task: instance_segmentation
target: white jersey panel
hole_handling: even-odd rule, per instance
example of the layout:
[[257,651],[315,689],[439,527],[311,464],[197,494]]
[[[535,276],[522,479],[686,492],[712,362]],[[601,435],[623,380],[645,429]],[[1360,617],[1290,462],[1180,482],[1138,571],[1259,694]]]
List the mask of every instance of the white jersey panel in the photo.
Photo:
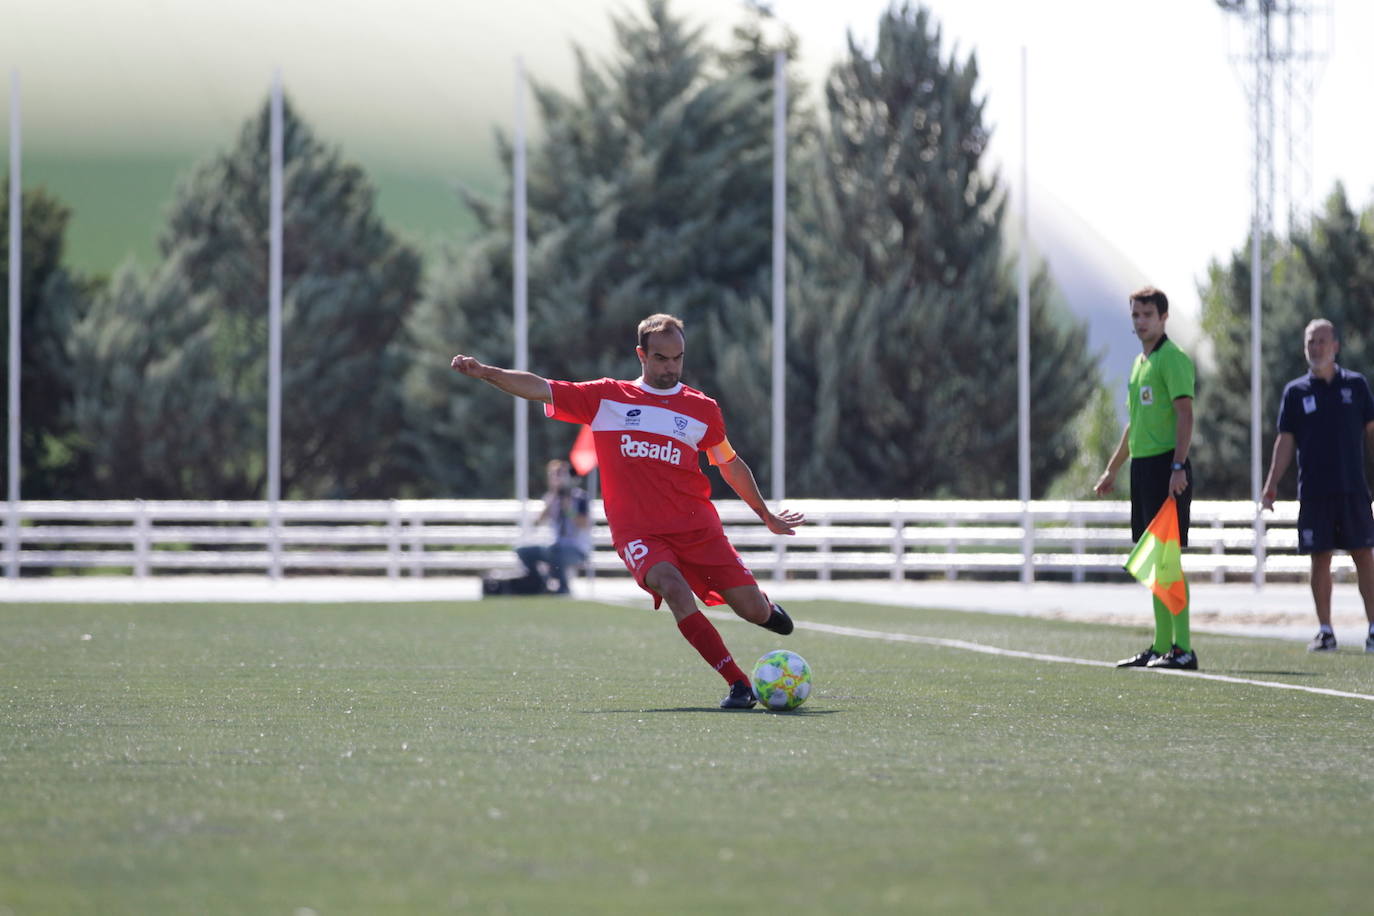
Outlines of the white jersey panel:
[[593,432],[615,432],[633,430],[660,435],[678,440],[696,450],[707,431],[707,424],[701,421],[666,408],[602,399],[591,426]]

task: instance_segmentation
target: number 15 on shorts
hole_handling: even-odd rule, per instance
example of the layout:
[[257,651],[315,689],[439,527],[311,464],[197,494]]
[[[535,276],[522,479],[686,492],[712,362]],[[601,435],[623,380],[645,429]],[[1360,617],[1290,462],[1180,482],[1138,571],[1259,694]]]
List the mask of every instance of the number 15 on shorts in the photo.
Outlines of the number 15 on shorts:
[[623,560],[632,573],[636,571],[643,560],[649,553],[649,548],[639,538],[626,543],[621,556]]

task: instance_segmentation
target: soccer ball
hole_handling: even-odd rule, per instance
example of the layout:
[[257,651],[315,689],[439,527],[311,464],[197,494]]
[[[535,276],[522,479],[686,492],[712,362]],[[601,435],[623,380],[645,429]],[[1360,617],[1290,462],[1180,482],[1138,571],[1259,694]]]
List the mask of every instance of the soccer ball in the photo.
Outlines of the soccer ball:
[[811,693],[811,670],[807,662],[798,654],[785,650],[775,650],[764,655],[756,662],[752,674],[753,687],[761,703],[767,708],[773,710],[791,710],[800,706]]

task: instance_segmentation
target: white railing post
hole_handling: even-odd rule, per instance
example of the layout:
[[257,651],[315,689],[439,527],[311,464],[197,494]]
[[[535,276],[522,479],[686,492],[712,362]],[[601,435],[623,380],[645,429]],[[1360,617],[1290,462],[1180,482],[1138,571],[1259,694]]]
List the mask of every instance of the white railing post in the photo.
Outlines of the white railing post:
[[904,533],[904,521],[900,505],[894,501],[894,513],[891,524],[893,532],[892,539],[892,548],[893,562],[890,575],[891,581],[899,582],[904,580],[904,556],[905,552]]
[[400,573],[401,543],[401,525],[400,514],[396,500],[392,499],[389,505],[389,516],[387,520],[387,579],[399,579]]
[[135,553],[134,574],[136,578],[142,579],[148,577],[151,529],[144,500],[139,499],[135,501],[135,513],[133,529]]
[[[950,537],[946,540],[945,545],[946,553],[952,555],[957,553],[959,543],[956,536],[957,526],[954,519],[947,519],[945,523],[947,529],[950,533]],[[957,579],[958,572],[957,567],[953,564],[949,564],[945,570],[944,576],[947,581],[953,581]]]
[[6,536],[6,577],[13,580],[18,577],[20,570],[20,553],[21,549],[20,534],[20,503],[16,500],[7,500]]
[[269,502],[268,509],[269,537],[269,556],[268,573],[272,579],[281,579],[282,573],[281,537],[279,504],[276,500]]
[[1075,562],[1072,574],[1072,582],[1079,583],[1085,582],[1086,574],[1081,561],[1085,546],[1083,532],[1085,522],[1081,513],[1074,512],[1069,515],[1069,523],[1076,533],[1072,546]]
[[[423,577],[424,573],[423,564],[424,556],[423,529],[424,525],[423,518],[417,514],[410,519],[410,566],[412,578],[418,579]],[[520,516],[523,520],[523,510]]]
[[832,565],[834,561],[833,552],[834,548],[833,542],[828,536],[819,541],[816,548],[820,559],[818,574],[819,580],[827,582],[832,580]]
[[1029,499],[1022,499],[1022,561],[1021,580],[1023,584],[1029,584],[1033,582],[1035,577],[1034,564],[1034,520],[1031,508],[1032,504]]
[[[1219,514],[1211,520],[1211,528],[1218,533],[1212,547],[1213,556],[1224,555],[1224,523],[1222,518]],[[1219,561],[1213,568],[1211,579],[1214,584],[1219,584],[1225,582],[1225,572],[1222,565]]]

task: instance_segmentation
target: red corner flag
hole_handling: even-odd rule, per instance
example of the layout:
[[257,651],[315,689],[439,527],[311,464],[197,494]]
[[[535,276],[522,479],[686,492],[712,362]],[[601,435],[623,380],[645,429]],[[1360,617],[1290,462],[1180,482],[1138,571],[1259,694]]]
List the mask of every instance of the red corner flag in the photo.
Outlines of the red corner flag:
[[597,467],[597,460],[591,426],[583,425],[573,445],[569,455],[569,460],[577,476],[585,476]]
[[1173,614],[1178,615],[1187,604],[1188,594],[1181,566],[1181,549],[1179,525],[1175,498],[1169,496],[1138,542],[1127,561],[1126,570],[1155,594]]

